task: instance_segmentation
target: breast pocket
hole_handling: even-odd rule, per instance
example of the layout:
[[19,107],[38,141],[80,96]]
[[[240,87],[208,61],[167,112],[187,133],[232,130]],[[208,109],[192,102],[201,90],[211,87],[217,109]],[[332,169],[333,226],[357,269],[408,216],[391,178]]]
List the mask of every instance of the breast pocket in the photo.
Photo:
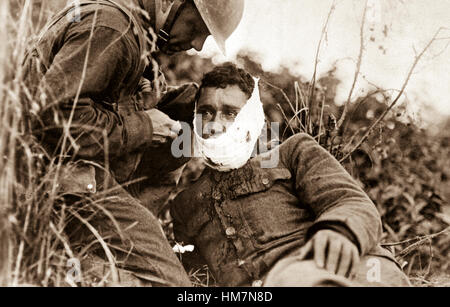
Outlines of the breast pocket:
[[249,183],[235,189],[235,200],[238,204],[243,220],[255,244],[259,246],[274,242],[279,240],[286,239],[301,232],[304,228],[308,216],[307,211],[301,208],[299,201],[293,190],[292,174],[287,168],[275,168],[273,169],[259,169]]

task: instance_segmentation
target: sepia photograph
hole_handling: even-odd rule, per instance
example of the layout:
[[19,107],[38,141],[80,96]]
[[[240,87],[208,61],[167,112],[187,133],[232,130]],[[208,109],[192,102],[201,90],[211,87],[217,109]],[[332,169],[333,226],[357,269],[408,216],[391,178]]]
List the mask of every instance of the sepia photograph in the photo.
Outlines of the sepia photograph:
[[433,288],[450,287],[450,0],[0,0],[0,287],[55,288],[171,288],[168,303],[274,303],[284,298],[280,288],[295,296],[295,288],[340,287],[363,288],[374,287]]

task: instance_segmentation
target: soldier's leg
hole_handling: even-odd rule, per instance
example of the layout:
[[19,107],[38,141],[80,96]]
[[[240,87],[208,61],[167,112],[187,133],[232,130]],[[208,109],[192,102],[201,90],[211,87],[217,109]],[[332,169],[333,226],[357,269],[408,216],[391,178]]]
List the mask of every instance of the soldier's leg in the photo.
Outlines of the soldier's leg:
[[[118,266],[140,279],[143,285],[152,286],[191,286],[190,281],[183,267],[173,251],[167,239],[157,218],[126,191],[109,176],[105,179],[104,171],[98,171],[96,177],[99,190],[89,207],[88,214],[82,214],[88,217],[89,223],[105,241],[116,259]],[[101,256],[105,256],[104,249],[98,241],[94,246]],[[90,240],[96,240],[91,232]],[[85,238],[86,243],[90,242]]]

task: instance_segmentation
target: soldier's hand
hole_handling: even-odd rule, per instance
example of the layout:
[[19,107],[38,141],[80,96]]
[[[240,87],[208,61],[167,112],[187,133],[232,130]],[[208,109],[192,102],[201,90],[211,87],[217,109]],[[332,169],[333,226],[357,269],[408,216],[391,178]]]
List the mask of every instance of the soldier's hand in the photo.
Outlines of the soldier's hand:
[[155,146],[167,143],[177,138],[180,131],[182,127],[180,123],[171,119],[171,118],[162,112],[156,109],[152,109],[146,112],[151,119],[153,127],[153,145]]
[[331,230],[321,230],[315,234],[313,238],[301,249],[301,257],[304,258],[312,253],[317,266],[337,275],[348,277],[351,275],[352,271],[359,263],[359,252],[357,246],[346,237],[338,232]]

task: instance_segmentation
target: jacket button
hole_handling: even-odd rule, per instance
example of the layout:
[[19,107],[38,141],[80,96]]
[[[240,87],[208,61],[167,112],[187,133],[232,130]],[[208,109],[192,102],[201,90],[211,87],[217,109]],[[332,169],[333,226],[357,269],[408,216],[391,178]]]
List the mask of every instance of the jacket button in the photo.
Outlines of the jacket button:
[[228,237],[232,237],[232,236],[236,235],[236,229],[234,227],[230,227],[226,229],[226,234]]
[[264,185],[269,185],[270,184],[270,180],[268,178],[264,178],[263,177],[262,182]]

